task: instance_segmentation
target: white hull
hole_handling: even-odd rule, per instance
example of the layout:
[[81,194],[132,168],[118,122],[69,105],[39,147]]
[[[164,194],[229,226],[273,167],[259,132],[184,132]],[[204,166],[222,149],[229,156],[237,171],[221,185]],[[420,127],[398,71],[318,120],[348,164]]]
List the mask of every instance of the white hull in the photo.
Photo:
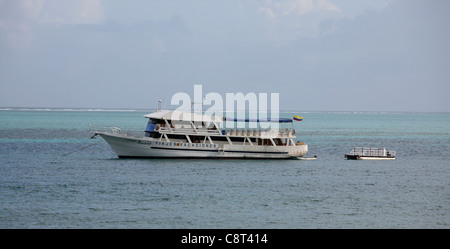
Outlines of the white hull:
[[361,157],[356,160],[395,160],[395,157],[365,157],[361,156]]
[[225,143],[220,144],[216,143],[212,144],[208,143],[189,143],[181,141],[174,141],[168,142],[160,139],[147,137],[139,138],[113,134],[108,133],[98,132],[120,158],[196,158],[219,159],[296,159],[307,154],[308,150],[308,145],[278,146],[273,146],[247,145],[233,143],[233,145]]
[[317,160],[317,159],[316,155],[315,157],[299,157],[296,159],[301,160]]

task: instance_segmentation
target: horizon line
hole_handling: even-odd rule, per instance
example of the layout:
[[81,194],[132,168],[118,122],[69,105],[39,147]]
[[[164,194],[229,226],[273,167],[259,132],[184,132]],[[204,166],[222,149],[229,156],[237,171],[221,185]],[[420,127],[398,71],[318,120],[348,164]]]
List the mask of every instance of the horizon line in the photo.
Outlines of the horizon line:
[[[120,112],[126,111],[130,112],[151,111],[156,111],[158,108],[118,108],[110,107],[112,108],[98,107],[28,107],[6,106],[0,106],[0,111],[100,111],[116,111]],[[424,114],[450,114],[450,111],[388,111],[380,110],[376,111],[370,110],[302,110],[286,109],[282,109],[278,111],[284,113],[289,112],[296,113],[294,112],[311,113],[386,113],[393,114],[397,113]],[[163,109],[166,110],[176,110],[174,109]],[[246,110],[235,110],[238,111],[248,111]]]

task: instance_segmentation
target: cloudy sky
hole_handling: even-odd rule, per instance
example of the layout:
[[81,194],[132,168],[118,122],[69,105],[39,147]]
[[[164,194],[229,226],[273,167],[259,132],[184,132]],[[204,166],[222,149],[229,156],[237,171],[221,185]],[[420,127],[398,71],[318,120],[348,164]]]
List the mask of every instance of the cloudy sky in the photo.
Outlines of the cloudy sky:
[[241,0],[174,0],[164,1],[130,0],[0,0],[0,107],[154,108],[158,99],[164,99],[169,107],[171,96],[177,92],[185,92],[193,96],[193,84],[203,84],[203,92],[234,93],[280,93],[280,109],[306,111],[395,111],[450,112],[450,0]]

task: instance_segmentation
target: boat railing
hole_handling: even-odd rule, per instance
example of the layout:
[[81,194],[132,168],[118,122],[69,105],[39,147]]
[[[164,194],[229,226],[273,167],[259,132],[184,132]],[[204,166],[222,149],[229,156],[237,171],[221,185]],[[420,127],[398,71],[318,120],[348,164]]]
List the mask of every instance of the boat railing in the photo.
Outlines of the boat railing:
[[103,133],[121,136],[136,137],[137,135],[138,134],[143,132],[134,130],[131,128],[127,129],[123,129],[118,127],[112,126],[107,126],[97,127],[96,125],[90,124],[90,133],[94,134],[97,133]]
[[178,128],[163,126],[157,128],[154,130],[163,133],[184,134],[207,135],[232,136],[230,137],[260,137],[264,138],[265,137],[269,138],[269,137],[273,138],[277,137],[284,138],[293,138],[296,130],[290,129],[275,129],[277,130],[269,129],[220,129],[222,130],[200,128],[196,129],[190,128]]
[[162,133],[166,133],[183,134],[190,134],[194,133],[199,134],[216,134],[220,135],[221,134],[217,131],[219,130],[212,130],[188,128],[179,128],[169,127],[171,128],[165,127],[159,127],[155,128],[155,131]]
[[395,157],[396,155],[395,151],[389,150],[384,149],[386,148],[380,148],[362,147],[356,147],[350,151],[349,155],[368,156],[391,156]]
[[268,137],[272,137],[272,138],[276,137],[289,138],[293,137],[293,132],[290,130],[281,130],[283,129],[276,130],[266,129],[268,130],[254,129],[228,129],[230,130],[225,130],[225,134],[228,136],[235,136],[239,137],[243,136],[252,137],[263,137],[261,138]]

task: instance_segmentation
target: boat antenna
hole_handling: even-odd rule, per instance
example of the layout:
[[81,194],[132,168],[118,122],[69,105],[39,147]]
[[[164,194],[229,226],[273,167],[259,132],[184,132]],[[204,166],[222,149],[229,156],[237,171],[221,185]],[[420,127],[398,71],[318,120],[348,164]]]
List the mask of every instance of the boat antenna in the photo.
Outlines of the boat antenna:
[[157,112],[161,111],[161,105],[162,101],[160,98],[158,101],[158,105]]
[[194,113],[196,109],[195,107],[195,104],[199,104],[201,109],[201,113],[203,113],[203,105],[206,98],[206,95],[204,95],[201,102],[197,102],[193,101],[191,102],[191,106],[194,107]]

